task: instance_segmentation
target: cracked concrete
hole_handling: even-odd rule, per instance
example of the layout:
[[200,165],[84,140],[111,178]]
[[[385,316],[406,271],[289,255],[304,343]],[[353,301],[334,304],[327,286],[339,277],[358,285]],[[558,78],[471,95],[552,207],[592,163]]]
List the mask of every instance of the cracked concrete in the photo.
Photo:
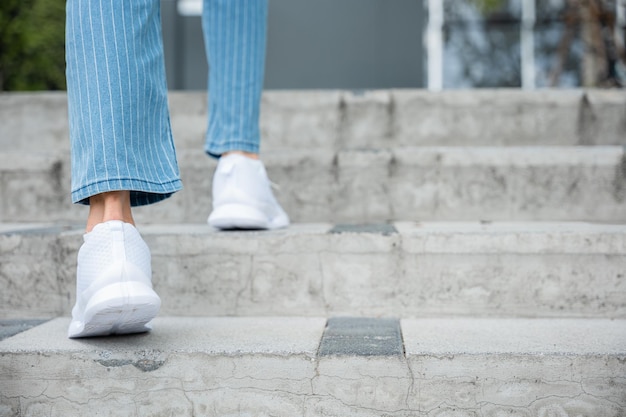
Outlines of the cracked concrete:
[[[507,90],[451,91],[434,94],[423,91],[374,91],[359,95],[344,91],[266,92],[263,98],[262,121],[264,158],[271,178],[285,189],[277,197],[296,222],[379,222],[394,219],[415,220],[484,219],[624,221],[625,204],[620,163],[626,136],[625,97],[620,91],[551,91],[531,92]],[[64,93],[4,94],[0,100],[0,141],[4,141],[0,161],[0,219],[16,221],[72,220],[83,217],[83,210],[68,203],[69,170],[66,101]],[[173,126],[185,190],[160,206],[137,210],[137,222],[204,222],[210,205],[211,172],[216,166],[197,146],[204,133],[206,103],[204,93],[170,93]],[[24,154],[24,146],[31,146],[35,136],[40,154]],[[45,204],[47,215],[37,209]]]
[[[163,301],[162,313],[174,315],[303,316],[362,315],[396,317],[418,317],[442,315],[557,317],[626,317],[626,255],[626,226],[579,223],[393,223],[399,233],[330,233],[331,224],[299,224],[282,231],[218,233],[205,225],[181,225],[141,226],[140,230],[151,249],[153,262],[153,282]],[[80,229],[59,234],[0,234],[0,282],[5,290],[0,295],[0,314],[8,318],[35,318],[68,315],[74,299],[76,256],[82,237]]]
[[[476,146],[545,145],[619,145],[625,143],[626,123],[623,109],[626,101],[621,90],[561,90],[527,91],[516,89],[446,91],[435,93],[422,90],[376,90],[358,94],[348,91],[265,91],[262,98],[261,123],[264,150],[295,149],[386,147],[411,145],[444,146],[464,144]],[[28,149],[34,137],[39,139],[38,149],[68,149],[67,98],[63,92],[5,93],[0,101],[0,143],[3,149],[19,150]],[[197,148],[206,128],[206,93],[192,92],[169,92],[169,99],[174,136],[179,149]]]
[[[216,165],[196,147],[205,130],[206,96],[200,93],[170,93],[172,120],[186,190],[162,205],[136,211],[137,222],[192,223],[141,228],[154,254],[154,285],[163,299],[163,313],[178,315],[296,315],[314,318],[158,318],[152,334],[75,341],[66,339],[67,319],[58,319],[0,341],[0,417],[109,415],[114,416],[233,416],[624,417],[626,413],[626,280],[626,230],[623,226],[579,223],[498,223],[493,220],[581,220],[624,223],[626,203],[625,193],[626,97],[620,91],[454,91],[439,93],[403,90],[365,92],[265,92],[260,126],[269,176],[284,187],[278,198],[295,221],[321,221],[269,233],[219,234],[204,225],[210,201],[210,172]],[[0,96],[0,220],[44,222],[82,218],[84,208],[67,205],[69,177],[66,100],[62,92]],[[35,226],[0,225],[0,314],[4,317],[68,316],[74,296],[75,259],[82,232]],[[518,319],[469,318],[402,320],[402,339],[391,356],[359,356],[360,349],[319,355],[325,317],[338,314],[408,317],[451,316],[514,317]],[[328,233],[333,222],[369,223],[406,219],[394,225],[398,233]],[[417,223],[417,221],[451,219],[485,220],[479,223]],[[37,138],[37,154],[30,153],[33,138]],[[554,319],[519,319],[525,316]]]
[[[157,319],[153,333],[143,335],[74,340],[64,338],[68,319],[59,319],[0,342],[0,415],[4,417],[92,415],[94,409],[113,416],[198,416],[252,415],[257,416],[301,416],[476,417],[522,416],[527,417],[621,417],[626,409],[626,333],[623,321],[597,320],[424,320],[402,321],[407,356],[316,356],[316,350],[326,321],[315,319],[211,319],[167,318]],[[158,368],[147,370],[137,368],[137,362],[148,359],[161,362]]]
[[[476,148],[410,147],[373,150],[292,150],[268,154],[264,159],[270,178],[282,187],[276,197],[296,222],[378,223],[393,220],[579,220],[623,223],[626,204],[623,194],[623,147],[597,147],[506,147]],[[84,217],[84,208],[71,205],[68,200],[69,171],[64,169],[61,183],[49,174],[59,159],[45,156],[54,161],[39,161],[32,164],[35,168],[27,171],[0,164],[0,220],[28,222],[71,221]],[[148,223],[205,222],[211,202],[211,174],[216,164],[199,151],[180,150],[177,155],[186,189],[162,204],[138,209],[134,212],[140,224]],[[69,157],[59,157],[66,167]],[[37,209],[44,205],[49,209],[45,213]],[[15,155],[4,155],[5,159],[16,159]]]
[[[624,222],[626,203],[622,190],[624,148],[616,146],[570,147],[419,147],[414,146],[369,150],[289,150],[273,152],[263,157],[270,177],[282,187],[276,196],[295,222],[378,223],[394,220],[564,220],[584,220],[604,222]],[[73,221],[84,216],[84,208],[73,206],[63,197],[68,195],[69,171],[64,168],[61,186],[50,174],[59,158],[53,160],[34,162],[32,170],[24,171],[20,168],[0,164],[0,220],[28,222]],[[139,223],[175,223],[179,222],[204,223],[210,206],[211,175],[216,163],[200,152],[182,149],[177,154],[186,189],[162,204],[137,209],[134,213]],[[62,156],[63,167],[67,165],[68,156]],[[45,213],[37,209],[43,205],[49,208]],[[15,155],[5,155],[6,159],[16,159]]]

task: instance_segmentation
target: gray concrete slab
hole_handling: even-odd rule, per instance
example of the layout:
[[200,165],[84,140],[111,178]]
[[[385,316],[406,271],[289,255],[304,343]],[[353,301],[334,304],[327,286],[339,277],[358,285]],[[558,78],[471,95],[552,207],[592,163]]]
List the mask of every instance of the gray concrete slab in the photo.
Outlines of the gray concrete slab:
[[590,255],[594,254],[617,255],[626,251],[626,247],[620,236],[626,233],[626,225],[579,222],[396,222],[395,226],[403,237],[403,247],[407,252],[418,254],[456,253],[472,254],[485,253],[502,254],[506,253],[529,254],[569,254]]
[[29,92],[9,93],[3,92],[0,96],[0,147],[4,150],[38,151],[53,150],[57,152],[69,149],[69,124],[67,108],[67,96],[65,92]]
[[30,231],[33,231],[45,229],[51,229],[58,228],[58,226],[52,223],[48,224],[42,223],[0,223],[0,233],[4,234],[23,233]]
[[62,214],[61,207],[67,204],[69,193],[69,162],[59,150],[44,152],[6,151],[4,147],[0,155],[0,221],[17,222],[54,222],[60,220],[72,220],[66,213]]
[[[261,124],[264,152],[279,149],[351,149],[399,146],[451,146],[468,145],[477,146],[614,145],[625,144],[626,130],[624,108],[626,101],[621,90],[549,90],[527,91],[512,89],[431,92],[422,90],[376,90],[358,94],[350,91],[265,91],[262,99]],[[5,93],[0,96],[0,143],[3,149],[31,150],[34,140],[38,149],[55,150],[69,149],[66,94],[62,92],[41,92],[37,93]],[[169,99],[174,136],[179,149],[202,149],[207,121],[207,97],[205,92],[169,92]]]
[[187,318],[164,318],[156,320],[154,332],[142,335],[72,340],[64,338],[68,320],[58,319],[0,342],[0,410],[3,416],[75,416],[92,414],[94,409],[112,416],[270,415],[275,416],[347,415],[369,417],[385,415],[390,417],[435,416],[473,417],[483,415],[618,417],[626,407],[623,321],[593,320],[402,320],[407,357],[317,356],[310,349],[321,336],[325,320],[234,318],[191,319]]
[[[419,406],[433,415],[446,415],[463,409],[462,415],[504,415],[619,416],[626,408],[626,367],[624,363],[626,340],[626,323],[622,320],[500,320],[431,319],[427,320],[403,320],[402,325],[408,364],[416,380],[407,397],[409,407]],[[541,376],[535,370],[542,369]]]
[[[280,185],[277,197],[294,222],[371,223],[387,223],[391,221],[500,220],[626,222],[626,183],[623,147],[540,147],[436,148],[418,147],[342,151],[336,152],[323,150],[271,152],[264,159],[271,179]],[[42,165],[40,170],[23,171],[0,167],[0,222],[29,222],[74,221],[87,216],[87,208],[71,206],[69,199],[69,165],[66,159],[57,164]],[[211,208],[211,179],[216,163],[200,151],[183,151],[178,153],[184,190],[161,204],[136,209],[134,214],[138,223],[205,223]]]
[[185,416],[261,415],[287,416],[302,414],[305,399],[312,394],[311,381],[315,375],[315,355],[325,323],[325,319],[307,319],[203,318],[164,318],[155,320],[155,330],[151,333],[123,337],[70,340],[65,337],[69,320],[60,319],[0,342],[0,415],[5,416],[33,416],[45,409],[45,415],[56,416],[92,415],[95,409],[110,416],[169,415]]
[[34,235],[38,236],[45,235],[54,235],[56,236],[67,231],[84,229],[84,226],[77,225],[57,224],[25,224],[16,223],[10,224],[0,223],[0,233],[7,236],[19,234],[20,235]]
[[571,144],[579,144],[577,118],[586,93],[581,90],[566,90],[554,95],[544,89],[530,93],[517,89],[487,90],[449,91],[443,94],[415,91],[395,91],[393,96],[396,111],[393,131],[401,143],[414,143],[417,137],[432,144],[447,145],[474,144],[483,146],[525,144],[529,145],[552,144],[556,145]]
[[[138,225],[151,250],[154,284],[163,301],[162,312],[169,315],[300,316],[430,317],[445,315],[507,317],[626,317],[626,282],[623,278],[626,267],[626,226],[583,223],[452,223],[396,223],[397,234],[353,233],[330,234],[331,224],[296,224],[287,229],[265,232],[218,232],[206,225]],[[0,294],[0,318],[34,318],[69,314],[74,301],[76,254],[82,242],[82,228],[55,235],[16,234],[0,236],[0,284],[4,290]]]
[[500,319],[478,318],[431,318],[427,319],[403,319],[401,323],[406,353],[407,357],[426,355],[444,356],[449,355],[514,354],[522,352],[529,355],[588,355],[593,356],[616,355],[623,358],[626,353],[626,320],[590,319]]
[[80,339],[67,339],[70,318],[59,318],[2,341],[0,345],[0,352],[20,352],[26,350],[44,352],[79,352],[92,354],[104,360],[120,353],[150,351],[167,353],[182,352],[199,352],[215,355],[237,356],[246,355],[303,355],[315,358],[327,320],[323,318],[289,317],[272,318],[234,317],[159,317],[153,321],[153,331],[144,334]]

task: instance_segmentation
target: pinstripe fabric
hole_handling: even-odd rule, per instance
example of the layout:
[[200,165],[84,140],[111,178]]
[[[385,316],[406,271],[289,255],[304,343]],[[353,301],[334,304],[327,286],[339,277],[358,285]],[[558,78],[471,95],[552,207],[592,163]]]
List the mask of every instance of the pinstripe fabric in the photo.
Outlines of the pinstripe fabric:
[[[66,67],[72,163],[72,202],[87,204],[90,196],[104,192],[118,190],[131,190],[131,204],[135,206],[149,204],[162,200],[182,188],[172,137],[168,109],[161,31],[160,0],[68,0],[66,6]],[[210,111],[205,150],[209,155],[217,156],[231,150],[259,152],[259,111],[264,71],[266,32],[267,0],[205,0],[203,16],[205,42],[210,63]]]
[[163,199],[182,188],[170,127],[160,24],[160,4],[158,0],[68,0],[66,6],[66,67],[72,163],[72,201],[88,204],[88,197],[103,192],[117,190],[131,190],[131,202],[133,206],[149,204]]
[[228,151],[235,150],[258,153],[260,140],[259,123],[259,112],[264,73],[268,0],[204,0],[202,21],[205,37],[205,43],[209,64],[209,117],[205,149],[208,154],[216,156]]

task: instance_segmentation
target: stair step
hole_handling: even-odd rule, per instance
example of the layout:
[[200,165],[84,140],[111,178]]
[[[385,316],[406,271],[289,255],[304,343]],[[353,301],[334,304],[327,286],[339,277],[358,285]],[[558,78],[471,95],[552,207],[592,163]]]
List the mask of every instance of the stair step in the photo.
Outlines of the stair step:
[[[69,319],[56,319],[0,342],[0,410],[3,416],[60,415],[65,416],[92,415],[95,410],[110,416],[175,415],[331,416],[475,416],[482,415],[618,417],[626,410],[626,320],[577,319],[388,319],[258,318],[205,318],[157,317],[151,334],[74,340],[65,338]],[[372,343],[389,349],[371,350]],[[399,336],[402,350],[396,351]],[[340,338],[344,343],[331,343]]]
[[[623,147],[596,147],[456,148],[399,148],[352,151],[287,151],[270,153],[264,157],[270,178],[282,188],[276,195],[294,222],[376,222],[394,220],[531,220],[626,222],[626,155]],[[0,222],[29,222],[70,221],[86,216],[84,207],[71,207],[69,199],[69,164],[67,157],[6,152],[0,155]],[[215,162],[199,151],[179,151],[179,160],[185,190],[162,204],[136,210],[136,217],[140,223],[186,222],[199,223],[205,222],[211,207],[210,189]]]
[[0,94],[0,393],[0,416],[75,415],[188,415],[454,417],[538,416],[623,417],[626,407],[626,98],[619,90],[538,91],[500,90],[429,92],[414,90],[382,91],[296,91],[264,93],[261,120],[263,158],[273,181],[282,185],[277,196],[296,224],[285,230],[262,232],[217,232],[204,223],[211,207],[210,188],[215,162],[201,152],[206,122],[206,93],[169,93],[171,116],[185,190],[164,203],[133,211],[152,253],[154,284],[164,303],[153,332],[139,335],[73,340],[65,338],[75,294],[76,257],[87,209],[69,204],[69,144],[66,93]]
[[[261,125],[264,150],[289,149],[320,149],[332,150],[369,147],[422,146],[453,146],[622,145],[626,144],[626,116],[624,112],[626,97],[621,90],[554,90],[532,91],[498,89],[494,90],[447,91],[434,93],[422,90],[380,90],[360,92],[338,91],[265,91],[262,98]],[[57,150],[69,148],[67,106],[67,98],[65,92],[39,92],[35,93],[3,93],[0,97],[0,145],[2,149],[32,151],[35,140],[37,149]],[[207,100],[205,92],[169,92],[169,101],[174,135],[178,148],[199,149],[202,145],[207,123]]]
[[[502,223],[459,222],[441,223],[398,222],[378,225],[295,224],[284,230],[257,232],[218,232],[206,225],[198,224],[143,225],[139,229],[152,251],[154,284],[163,301],[162,312],[169,315],[302,316],[358,315],[421,317],[460,315],[502,317],[599,317],[626,318],[626,225],[536,222]],[[8,226],[0,227],[0,280],[1,288],[0,318],[68,316],[74,300],[76,257],[82,238],[82,227],[51,225]]]

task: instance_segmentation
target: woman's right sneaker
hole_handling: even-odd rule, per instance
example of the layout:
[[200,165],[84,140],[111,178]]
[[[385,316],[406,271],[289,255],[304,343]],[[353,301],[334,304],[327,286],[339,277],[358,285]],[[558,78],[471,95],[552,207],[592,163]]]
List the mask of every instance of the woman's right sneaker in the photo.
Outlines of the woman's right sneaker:
[[263,163],[259,160],[252,159],[240,154],[231,154],[220,158],[214,175],[212,192],[213,200],[213,210],[208,219],[208,223],[212,226],[219,229],[275,229],[287,227],[290,219],[275,198]]
[[67,334],[71,338],[147,332],[151,329],[150,321],[157,315],[161,304],[160,299],[153,289],[151,279],[151,257],[149,249],[134,226],[120,221],[108,221],[95,226],[92,231],[84,235],[84,242],[78,254],[76,303],[72,311],[72,320]]

